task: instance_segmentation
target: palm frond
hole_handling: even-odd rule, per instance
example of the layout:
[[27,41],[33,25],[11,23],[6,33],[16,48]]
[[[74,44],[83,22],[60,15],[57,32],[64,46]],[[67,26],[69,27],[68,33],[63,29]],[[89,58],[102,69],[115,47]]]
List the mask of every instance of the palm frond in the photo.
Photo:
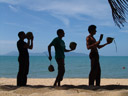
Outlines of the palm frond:
[[124,25],[124,24],[126,21],[126,14],[128,14],[128,0],[108,0],[109,3],[112,11],[112,16],[115,23],[120,29],[122,25],[123,27]]

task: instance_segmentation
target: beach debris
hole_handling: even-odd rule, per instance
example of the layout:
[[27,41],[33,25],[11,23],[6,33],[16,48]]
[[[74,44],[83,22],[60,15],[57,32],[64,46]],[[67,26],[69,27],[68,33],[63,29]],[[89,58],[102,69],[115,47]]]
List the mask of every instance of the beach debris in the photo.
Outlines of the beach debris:
[[122,67],[122,69],[125,69],[125,67]]

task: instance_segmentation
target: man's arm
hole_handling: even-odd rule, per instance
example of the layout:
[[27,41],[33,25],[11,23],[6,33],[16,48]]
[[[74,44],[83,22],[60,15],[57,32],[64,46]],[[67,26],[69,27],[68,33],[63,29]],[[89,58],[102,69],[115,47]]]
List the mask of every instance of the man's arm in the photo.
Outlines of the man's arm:
[[105,46],[109,44],[110,43],[106,43],[102,45],[99,45],[97,46],[99,49],[104,47]]
[[33,41],[34,37],[32,37],[31,41],[31,45],[30,43],[30,39],[28,39],[28,44],[27,42],[28,48],[29,49],[33,49]]
[[51,50],[52,44],[49,44],[48,48],[49,58],[50,62],[52,59]]
[[28,39],[28,41],[24,46],[24,48],[29,48],[30,43],[30,39]]
[[74,50],[70,50],[64,49],[64,52],[69,52]]
[[24,48],[33,49],[33,42],[34,36],[31,40],[31,46],[30,43],[30,39],[28,38],[27,37],[28,41],[24,46]]
[[33,39],[31,39],[31,46],[30,44],[29,49],[33,49]]

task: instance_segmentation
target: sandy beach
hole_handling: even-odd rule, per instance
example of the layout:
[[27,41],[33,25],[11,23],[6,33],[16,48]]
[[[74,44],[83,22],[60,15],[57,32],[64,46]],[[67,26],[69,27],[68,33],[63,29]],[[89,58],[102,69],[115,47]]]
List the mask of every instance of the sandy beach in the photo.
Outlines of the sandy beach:
[[59,87],[54,87],[52,86],[55,79],[56,78],[28,78],[28,82],[26,87],[17,87],[16,84],[16,79],[14,78],[0,78],[0,96],[128,96],[128,79],[102,79],[101,82],[101,86],[99,87],[89,87],[88,84],[88,79],[82,78],[64,78],[61,85],[63,86]]

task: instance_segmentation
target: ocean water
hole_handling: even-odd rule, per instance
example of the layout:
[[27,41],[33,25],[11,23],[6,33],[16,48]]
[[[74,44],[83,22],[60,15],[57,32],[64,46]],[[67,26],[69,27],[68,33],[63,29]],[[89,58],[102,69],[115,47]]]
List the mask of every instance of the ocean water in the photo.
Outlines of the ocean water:
[[[128,56],[100,56],[101,74],[101,78],[128,78]],[[67,78],[88,78],[88,77],[90,70],[90,61],[88,56],[66,56],[65,61],[65,65],[66,71],[64,77]],[[54,72],[50,72],[48,71],[48,67],[50,63],[47,56],[30,56],[30,66],[29,73],[28,77],[31,78],[55,78],[57,74],[57,65],[55,60],[53,56],[53,59],[51,63],[54,65],[55,68],[55,70]],[[19,67],[18,61],[18,57],[16,56],[0,56],[0,77],[15,78],[16,78],[18,71],[18,65]]]

